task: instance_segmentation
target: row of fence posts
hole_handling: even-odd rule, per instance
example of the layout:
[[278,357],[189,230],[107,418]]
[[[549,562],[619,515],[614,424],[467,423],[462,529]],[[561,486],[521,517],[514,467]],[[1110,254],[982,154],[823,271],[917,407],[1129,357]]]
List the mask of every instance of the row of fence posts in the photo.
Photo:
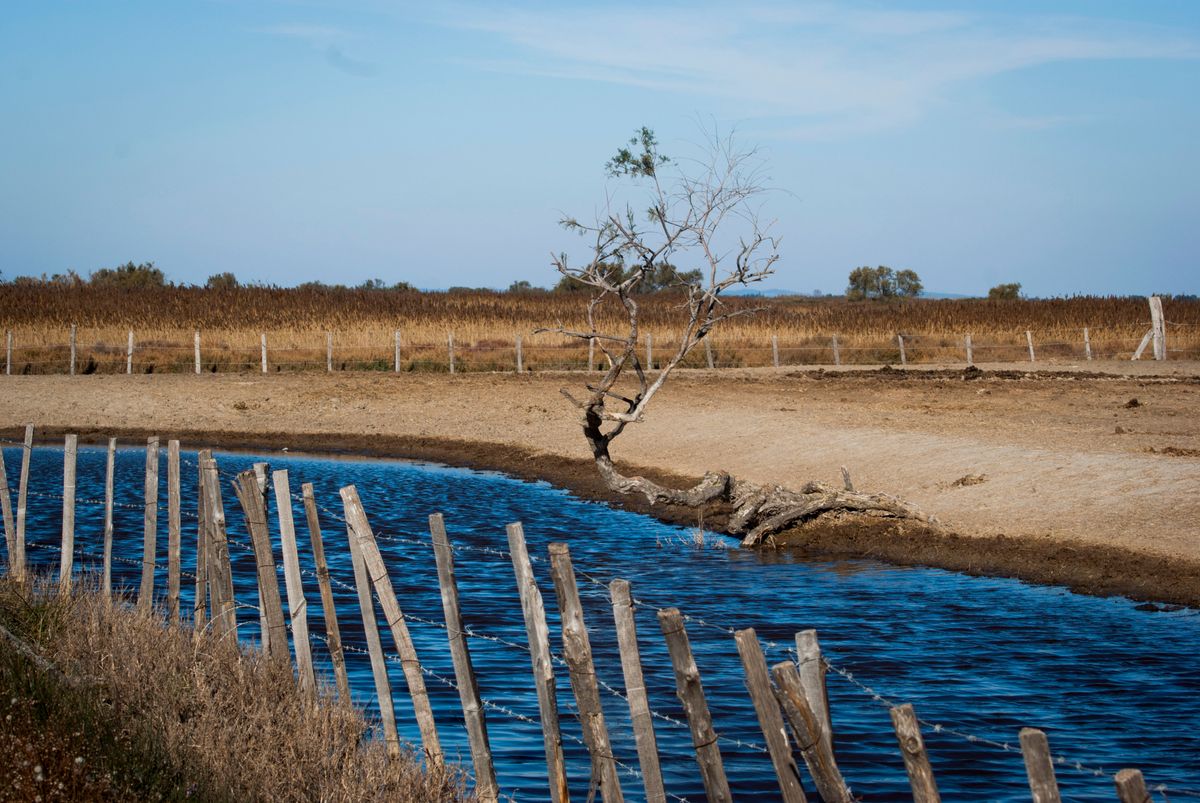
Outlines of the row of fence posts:
[[[823,660],[815,630],[796,633],[797,662],[785,660],[769,668],[754,629],[734,632],[749,695],[765,739],[784,802],[806,801],[793,746],[797,749],[822,800],[846,803],[854,799],[836,763]],[[445,760],[416,648],[355,485],[341,488],[349,549],[386,744],[392,755],[401,750],[393,699],[375,613],[376,600],[396,646],[428,762],[441,765]],[[589,800],[598,792],[606,803],[624,800],[601,701],[589,638],[568,544],[549,544],[550,571],[560,614],[562,648],[591,764]],[[237,637],[236,609],[226,521],[217,464],[210,450],[199,451],[195,606],[191,617],[197,639]],[[440,513],[428,517],[450,651],[473,763],[476,797],[486,802],[500,798],[483,706],[460,609],[453,551]],[[569,800],[547,619],[520,522],[505,529],[527,634],[543,734],[550,798],[556,803]],[[731,801],[733,797],[681,611],[672,608],[657,610],[706,795],[710,801]],[[239,473],[232,485],[244,513],[256,563],[262,650],[276,660],[291,661],[268,519],[267,463]],[[634,737],[646,798],[657,803],[667,798],[647,697],[628,580],[614,579],[609,588]],[[299,693],[314,700],[317,692],[288,471],[270,473],[278,519],[286,595]],[[305,483],[301,493],[319,585],[332,666],[339,694],[350,697],[345,661],[312,484]],[[915,711],[907,703],[891,708],[891,717],[915,802],[932,803],[941,800]],[[0,495],[11,576],[21,581],[26,576],[25,531],[33,426],[25,434],[15,522],[3,459],[0,449]],[[147,614],[155,609],[154,571],[157,551],[159,438],[150,437],[146,447],[144,551],[136,607]],[[180,442],[169,440],[167,449],[168,523],[167,614],[172,624],[180,623]],[[1042,731],[1025,727],[1019,736],[1034,803],[1060,801],[1047,739]],[[65,437],[62,538],[59,589],[69,590],[73,574],[77,436]],[[112,599],[112,526],[115,438],[107,440],[102,593]],[[1114,777],[1120,801],[1143,803],[1150,799],[1140,770],[1124,769]]]

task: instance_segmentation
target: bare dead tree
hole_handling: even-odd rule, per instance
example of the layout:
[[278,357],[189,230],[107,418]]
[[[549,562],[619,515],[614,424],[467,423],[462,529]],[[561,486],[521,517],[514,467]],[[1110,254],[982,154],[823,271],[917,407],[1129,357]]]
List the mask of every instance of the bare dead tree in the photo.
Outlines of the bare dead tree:
[[[587,327],[583,332],[560,325],[540,330],[596,343],[607,365],[599,381],[586,383],[586,395],[578,398],[565,388],[563,394],[581,414],[583,431],[602,479],[615,493],[643,495],[650,504],[663,503],[698,508],[721,502],[732,508],[727,529],[743,537],[743,545],[758,545],[785,528],[832,511],[848,511],[877,516],[929,520],[913,506],[889,495],[855,492],[846,473],[843,488],[812,481],[797,490],[742,481],[723,471],[707,473],[697,485],[684,489],[669,488],[640,476],[624,476],[614,465],[609,448],[629,424],[643,421],[648,405],[688,354],[722,323],[733,317],[752,314],[758,309],[728,309],[721,296],[732,288],[760,282],[773,274],[780,244],[760,215],[761,200],[768,191],[757,151],[740,149],[732,137],[711,133],[704,157],[679,164],[660,154],[653,131],[644,128],[605,165],[611,178],[631,179],[638,190],[646,192],[647,208],[640,214],[631,203],[620,204],[612,193],[593,223],[565,217],[560,224],[588,240],[587,261],[575,267],[564,253],[553,257],[553,265],[561,275],[588,288]],[[639,292],[650,282],[661,283],[664,272],[680,294],[684,323],[678,334],[678,344],[656,374],[639,359]],[[619,331],[601,331],[601,312],[615,309],[622,324]],[[682,259],[698,261],[702,268],[684,273],[674,267]],[[632,391],[619,382],[631,373],[635,381]]]

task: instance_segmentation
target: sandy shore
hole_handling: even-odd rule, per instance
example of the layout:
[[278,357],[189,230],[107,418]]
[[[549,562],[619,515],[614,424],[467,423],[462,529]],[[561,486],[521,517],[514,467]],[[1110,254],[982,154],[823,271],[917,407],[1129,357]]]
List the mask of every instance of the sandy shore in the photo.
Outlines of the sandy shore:
[[[978,376],[960,370],[691,372],[673,378],[642,424],[630,428],[613,449],[618,460],[647,471],[692,476],[720,468],[759,482],[796,485],[813,478],[838,482],[844,464],[859,489],[893,493],[913,501],[941,523],[938,532],[902,530],[797,533],[809,549],[1067,584],[1093,593],[1124,593],[1144,599],[1200,605],[1200,364],[1095,363],[1028,373],[1028,365],[990,367]],[[180,435],[187,443],[347,451],[441,460],[548,479],[590,497],[611,498],[595,479],[572,411],[558,389],[581,386],[581,375],[312,374],[3,377],[0,424],[9,438],[27,421],[45,432]],[[659,511],[677,520],[690,518],[677,511]],[[637,510],[637,500],[617,500]]]

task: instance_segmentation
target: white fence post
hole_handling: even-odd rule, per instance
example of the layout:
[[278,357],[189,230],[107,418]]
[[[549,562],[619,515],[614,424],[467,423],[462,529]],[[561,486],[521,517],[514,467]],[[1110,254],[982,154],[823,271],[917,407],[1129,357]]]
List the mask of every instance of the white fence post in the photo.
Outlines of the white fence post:
[[776,335],[772,335],[772,352],[773,368],[779,368],[780,364],[779,359],[778,339]]
[[898,334],[897,338],[899,349],[900,358],[902,366],[907,366],[907,361],[905,343],[903,335]]
[[835,366],[841,366],[839,341],[837,336],[835,333],[832,337],[832,348]]
[[1093,358],[1089,330],[1086,326],[1083,330],[1084,345],[1086,358],[1090,362]]
[[261,372],[265,374],[268,373],[267,342],[267,337],[264,332],[260,337],[261,349]]
[[6,375],[11,375],[13,342],[13,334],[11,330],[7,330],[6,335]]
[[1030,361],[1031,363],[1035,362],[1035,353],[1031,330],[1026,330],[1026,336]]
[[515,340],[516,360],[516,372],[519,374],[523,372],[523,363],[522,340],[520,335],[517,335]]
[[394,331],[394,373],[400,373],[401,369],[401,333],[398,329]]
[[646,352],[646,370],[652,370],[653,366],[653,342],[651,333],[647,332],[645,344]]
[[134,347],[134,335],[133,330],[128,330],[127,349],[127,375],[132,375],[132,366]]
[[200,331],[195,329],[194,336],[194,370],[198,376],[201,372],[201,361],[200,338]]
[[453,331],[448,334],[448,357],[449,373],[453,375],[456,371],[455,361],[454,340]]
[[973,358],[973,349],[972,336],[969,332],[965,337],[965,342],[966,358],[968,366],[974,365]]
[[332,332],[326,332],[326,366],[327,372],[331,373],[333,369],[332,367],[333,355],[333,336]]
[[76,354],[77,326],[73,323],[70,328],[70,363],[69,372],[73,377],[76,373]]
[[1165,323],[1161,298],[1157,296],[1150,296],[1149,301],[1152,323],[1154,360],[1166,360]]

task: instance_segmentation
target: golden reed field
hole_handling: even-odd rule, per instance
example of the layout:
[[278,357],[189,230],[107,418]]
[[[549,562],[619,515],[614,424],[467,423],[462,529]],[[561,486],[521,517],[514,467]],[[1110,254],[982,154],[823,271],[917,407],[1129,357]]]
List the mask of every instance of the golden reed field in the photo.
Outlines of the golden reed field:
[[[134,331],[134,373],[194,371],[194,335],[200,331],[202,371],[260,370],[261,335],[267,337],[269,370],[324,369],[331,335],[334,370],[394,370],[396,331],[400,333],[400,370],[448,371],[448,339],[453,335],[456,370],[513,370],[516,336],[521,336],[526,370],[585,368],[588,361],[587,345],[555,334],[532,334],[542,326],[584,327],[585,295],[571,293],[425,292],[368,289],[243,287],[222,290],[187,287],[135,289],[0,284],[0,327],[12,333],[11,373],[58,373],[68,370],[70,329],[75,324],[78,372],[125,372],[129,331]],[[1026,330],[1032,334],[1038,361],[1083,360],[1085,327],[1095,359],[1129,358],[1151,324],[1147,301],[1138,297],[1079,297],[1043,300],[903,300],[848,302],[840,298],[782,298],[730,297],[730,309],[762,308],[757,315],[729,320],[710,340],[717,367],[773,365],[772,337],[776,339],[780,365],[833,365],[833,339],[836,335],[841,363],[899,363],[898,334],[903,335],[908,363],[964,362],[964,336],[971,334],[975,362],[1027,361]],[[1165,297],[1169,359],[1200,359],[1200,300]],[[681,318],[678,295],[663,293],[641,298],[642,330],[651,336],[655,363],[673,348],[672,332]],[[702,368],[707,356],[698,348],[687,363]],[[615,332],[622,321],[609,318]]]

